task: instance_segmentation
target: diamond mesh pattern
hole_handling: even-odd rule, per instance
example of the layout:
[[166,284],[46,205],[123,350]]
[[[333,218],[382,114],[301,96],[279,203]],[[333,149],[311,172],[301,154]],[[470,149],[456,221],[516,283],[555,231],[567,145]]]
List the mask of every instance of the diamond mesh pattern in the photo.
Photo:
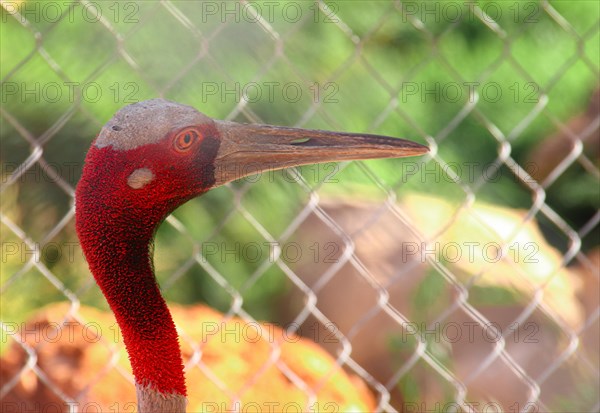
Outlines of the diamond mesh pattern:
[[[321,129],[359,131],[411,137],[429,145],[431,153],[422,159],[357,162],[305,167],[243,179],[186,204],[166,220],[158,234],[155,259],[158,279],[168,301],[186,304],[202,302],[250,322],[266,318],[319,343],[333,355],[337,364],[366,382],[377,401],[377,411],[469,410],[473,411],[598,411],[599,359],[598,161],[600,115],[591,92],[598,89],[599,11],[596,2],[580,2],[585,13],[559,2],[202,2],[62,2],[2,1],[2,184],[2,276],[2,352],[18,347],[23,362],[3,364],[0,396],[3,410],[22,406],[10,396],[18,387],[31,382],[64,403],[60,409],[80,411],[85,393],[115,372],[123,386],[132,386],[133,378],[122,364],[123,344],[106,332],[97,334],[104,351],[100,370],[90,375],[79,394],[66,394],[38,357],[53,340],[48,328],[34,332],[23,323],[50,302],[69,303],[47,317],[51,327],[64,332],[74,319],[89,327],[95,320],[81,313],[81,305],[108,309],[85,264],[74,230],[74,190],[90,140],[117,109],[126,104],[158,96],[194,105],[215,118]],[[241,399],[273,364],[313,405],[324,380],[311,386],[281,359],[279,344],[270,342],[269,358],[241,388],[232,388],[202,360],[204,346],[189,334],[190,327],[178,325],[183,345],[190,353],[185,369],[202,371],[232,402]]]

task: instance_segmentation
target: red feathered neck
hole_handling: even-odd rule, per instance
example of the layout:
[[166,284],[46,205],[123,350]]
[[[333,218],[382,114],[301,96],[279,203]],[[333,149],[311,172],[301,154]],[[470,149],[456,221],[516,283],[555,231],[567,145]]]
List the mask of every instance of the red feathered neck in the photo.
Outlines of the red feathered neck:
[[[169,212],[194,194],[184,194],[177,198],[163,190],[158,178],[169,180],[176,178],[169,175],[169,169],[166,161],[163,169],[160,147],[144,147],[129,151],[117,151],[109,147],[99,148],[92,146],[86,158],[86,165],[76,191],[76,229],[90,269],[115,315],[123,336],[137,383],[145,387],[150,387],[163,394],[186,394],[183,366],[176,330],[169,311],[161,295],[153,272],[151,252],[151,244],[156,228]],[[150,182],[144,191],[135,191],[127,184],[127,177],[140,166],[139,159],[151,159],[154,172],[160,169],[155,182]]]

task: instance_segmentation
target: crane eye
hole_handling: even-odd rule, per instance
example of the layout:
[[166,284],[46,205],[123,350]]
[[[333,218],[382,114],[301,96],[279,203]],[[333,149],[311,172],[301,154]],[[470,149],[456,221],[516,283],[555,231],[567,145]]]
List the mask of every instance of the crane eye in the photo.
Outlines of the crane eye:
[[179,152],[185,152],[189,150],[199,138],[199,133],[195,129],[191,128],[187,128],[180,131],[175,137],[174,141],[174,145],[175,149]]

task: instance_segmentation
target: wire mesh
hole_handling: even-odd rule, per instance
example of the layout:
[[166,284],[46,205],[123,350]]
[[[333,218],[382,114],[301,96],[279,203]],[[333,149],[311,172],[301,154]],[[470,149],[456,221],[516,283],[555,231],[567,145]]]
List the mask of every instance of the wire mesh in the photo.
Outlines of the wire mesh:
[[[104,123],[123,105],[158,96],[189,104],[216,118],[321,129],[357,131],[408,137],[428,145],[432,151],[422,159],[351,162],[304,167],[247,177],[189,202],[168,218],[157,234],[155,264],[158,278],[168,302],[192,306],[201,301],[223,313],[202,313],[203,328],[175,304],[185,322],[177,322],[188,374],[196,373],[226,396],[227,404],[200,404],[204,411],[338,411],[353,407],[318,402],[326,381],[342,381],[331,367],[312,380],[299,374],[281,351],[296,333],[326,349],[353,380],[364,383],[378,411],[599,411],[599,347],[598,157],[599,151],[599,11],[597,2],[581,2],[577,9],[560,2],[268,2],[174,2],[2,1],[2,184],[1,367],[0,400],[2,411],[133,411],[132,400],[115,400],[134,385],[117,329],[85,263],[74,230],[74,190],[87,148]],[[208,363],[211,343],[220,345],[234,317],[243,318],[268,347],[248,378],[234,386]],[[257,404],[247,400],[272,366],[304,399],[304,405]],[[257,345],[252,335],[233,330],[239,345]],[[266,331],[276,331],[290,340],[265,340]],[[266,320],[284,330],[272,330],[255,320]],[[197,382],[187,378],[191,393]]]

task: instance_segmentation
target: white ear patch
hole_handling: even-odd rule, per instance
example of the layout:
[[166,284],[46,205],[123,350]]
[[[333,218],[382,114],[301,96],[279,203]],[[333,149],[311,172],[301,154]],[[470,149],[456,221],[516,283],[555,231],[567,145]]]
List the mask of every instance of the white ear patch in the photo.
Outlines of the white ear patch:
[[146,185],[154,179],[154,175],[150,169],[146,168],[139,168],[132,172],[128,178],[127,183],[131,188],[136,189],[140,189]]

